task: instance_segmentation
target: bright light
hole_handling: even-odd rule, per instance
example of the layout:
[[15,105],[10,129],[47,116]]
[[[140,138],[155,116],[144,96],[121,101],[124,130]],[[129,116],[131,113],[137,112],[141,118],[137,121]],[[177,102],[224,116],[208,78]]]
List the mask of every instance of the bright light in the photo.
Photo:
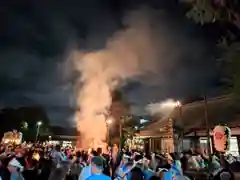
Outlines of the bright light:
[[50,139],[53,137],[49,136],[49,140]]
[[140,119],[140,124],[142,124],[148,122],[148,120],[142,119]]
[[42,124],[41,120],[40,122],[39,120],[37,123],[38,126],[41,126]]
[[109,124],[113,123],[112,122],[112,120],[111,119],[107,119],[106,123]]
[[176,106],[179,107],[182,105],[180,101],[176,101]]
[[153,115],[160,114],[164,117],[164,116],[168,116],[173,110],[174,108],[178,107],[182,106],[181,105],[180,101],[176,101],[172,99],[167,99],[167,100],[159,102],[160,103],[151,103],[146,106],[146,111],[150,113],[149,114]]

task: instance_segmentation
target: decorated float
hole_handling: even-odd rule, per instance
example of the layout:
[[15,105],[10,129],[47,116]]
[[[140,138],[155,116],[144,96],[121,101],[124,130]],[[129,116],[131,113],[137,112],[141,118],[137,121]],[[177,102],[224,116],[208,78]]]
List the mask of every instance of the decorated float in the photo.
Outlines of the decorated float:
[[23,137],[22,133],[15,130],[11,131],[9,131],[4,133],[4,135],[2,139],[2,143],[7,144],[15,144],[17,145],[22,143],[22,137]]

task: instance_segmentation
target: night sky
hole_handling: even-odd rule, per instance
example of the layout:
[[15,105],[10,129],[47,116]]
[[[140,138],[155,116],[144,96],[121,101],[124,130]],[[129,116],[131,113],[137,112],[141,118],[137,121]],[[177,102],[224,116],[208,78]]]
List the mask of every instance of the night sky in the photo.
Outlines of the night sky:
[[161,101],[170,98],[183,100],[185,98],[192,96],[202,96],[205,89],[210,96],[218,95],[214,83],[218,78],[218,70],[213,58],[215,39],[210,37],[209,32],[186,19],[184,15],[184,8],[173,0],[163,1],[165,0],[143,0],[139,1],[135,0],[85,0],[49,1],[45,0],[37,1],[25,1],[9,0],[1,3],[0,11],[1,15],[0,42],[0,107],[18,107],[25,106],[40,105],[45,108],[52,123],[57,124],[63,124],[71,122],[75,107],[74,92],[74,83],[76,79],[76,74],[69,63],[69,53],[73,47],[83,50],[94,50],[103,48],[107,40],[114,33],[123,28],[122,24],[122,20],[126,13],[141,6],[145,6],[155,9],[163,14],[160,18],[156,18],[155,23],[162,26],[166,29],[169,36],[174,47],[168,46],[168,53],[174,52],[171,48],[179,49],[180,55],[173,61],[164,61],[164,57],[160,57],[162,63],[158,73],[145,75],[138,79],[130,80],[122,90],[133,105],[134,113],[141,115],[143,109],[148,103]]

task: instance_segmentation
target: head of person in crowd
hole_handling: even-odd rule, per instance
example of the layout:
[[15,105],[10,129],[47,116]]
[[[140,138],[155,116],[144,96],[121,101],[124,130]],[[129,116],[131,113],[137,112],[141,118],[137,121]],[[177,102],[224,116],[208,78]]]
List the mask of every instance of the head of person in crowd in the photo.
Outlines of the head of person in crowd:
[[93,156],[98,156],[98,152],[94,150],[91,152],[92,157]]
[[97,148],[97,154],[98,156],[102,155],[102,148]]
[[81,153],[82,152],[78,151],[74,154],[72,152],[71,156],[72,155],[75,163],[78,164],[80,163],[81,159]]
[[81,157],[81,152],[79,151],[76,152],[76,157],[79,158]]
[[61,151],[61,147],[58,143],[55,147],[55,150],[59,152]]
[[186,151],[182,153],[184,155],[181,157],[181,161],[180,159],[183,171],[187,170],[188,166],[188,160],[190,157],[189,152],[186,152]]
[[92,174],[97,174],[102,173],[104,166],[103,168],[104,164],[103,159],[99,156],[94,156],[91,161],[91,170]]
[[88,158],[87,163],[90,164],[93,157],[97,156],[98,155],[96,151],[91,151],[91,152],[88,156]]
[[162,178],[157,176],[153,176],[148,180],[162,180]]
[[143,158],[142,154],[141,154],[137,152],[133,153],[135,154],[133,158],[134,158],[134,162],[135,160],[136,162],[142,159],[143,159]]
[[74,158],[74,157],[71,153],[68,158],[69,160],[73,160]]
[[81,155],[80,160],[81,163],[87,163],[88,161],[88,154],[83,152]]
[[135,167],[131,170],[130,175],[131,173],[130,178],[130,180],[144,180],[144,174],[140,168],[139,167]]

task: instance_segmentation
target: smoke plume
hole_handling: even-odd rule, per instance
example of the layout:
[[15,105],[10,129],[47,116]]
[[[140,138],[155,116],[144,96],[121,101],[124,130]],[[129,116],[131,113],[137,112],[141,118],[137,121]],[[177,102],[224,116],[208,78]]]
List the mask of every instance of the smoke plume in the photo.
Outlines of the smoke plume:
[[111,105],[112,100],[111,95],[111,91],[117,88],[129,79],[136,78],[149,73],[153,74],[159,70],[158,61],[162,58],[166,58],[166,46],[169,46],[168,42],[161,31],[155,27],[155,16],[152,10],[142,9],[137,11],[133,11],[128,14],[124,20],[125,29],[116,33],[108,40],[104,49],[98,51],[88,52],[75,52],[76,69],[80,72],[79,86],[77,96],[77,104],[81,110],[75,114],[78,130],[81,134],[83,142],[82,144],[88,144],[92,141],[100,142],[106,139],[106,125],[105,120],[107,112]]
[[148,113],[152,115],[160,115],[161,117],[165,117],[169,115],[172,111],[178,104],[180,102],[176,101],[172,100],[174,99],[168,99],[168,100],[160,102],[161,103],[151,103],[146,106],[146,108],[145,108]]

